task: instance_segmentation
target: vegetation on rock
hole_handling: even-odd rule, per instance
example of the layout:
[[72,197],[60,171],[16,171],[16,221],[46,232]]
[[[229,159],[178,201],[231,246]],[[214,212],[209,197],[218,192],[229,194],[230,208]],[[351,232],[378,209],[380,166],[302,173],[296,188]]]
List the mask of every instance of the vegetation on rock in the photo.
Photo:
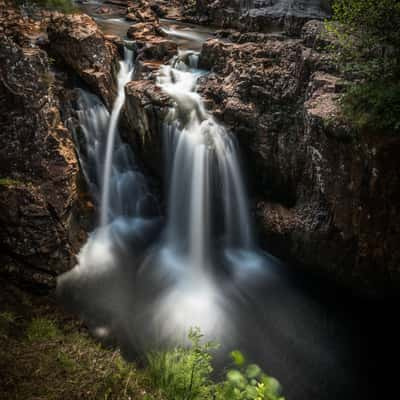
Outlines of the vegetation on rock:
[[400,134],[400,32],[398,28],[400,24],[400,3],[394,0],[336,0],[333,6],[333,20],[327,23],[328,30],[336,35],[337,41],[336,55],[346,77],[355,82],[350,85],[343,99],[343,107],[344,115],[358,128],[380,133],[391,134]]

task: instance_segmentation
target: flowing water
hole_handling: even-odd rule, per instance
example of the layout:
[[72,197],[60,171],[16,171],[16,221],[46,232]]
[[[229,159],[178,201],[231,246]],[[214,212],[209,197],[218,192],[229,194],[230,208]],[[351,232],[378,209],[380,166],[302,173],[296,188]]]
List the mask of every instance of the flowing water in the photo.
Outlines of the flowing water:
[[[143,174],[139,171],[130,148],[120,140],[118,118],[124,102],[124,86],[131,78],[134,65],[128,50],[119,73],[118,97],[110,114],[96,96],[82,90],[77,110],[80,125],[75,137],[80,146],[80,160],[87,181],[100,210],[100,225],[91,235],[79,254],[77,267],[59,278],[58,290],[62,299],[86,321],[93,333],[104,340],[117,343],[128,359],[151,347],[183,340],[189,327],[198,325],[208,337],[223,343],[218,359],[221,366],[225,365],[224,354],[237,347],[282,382],[288,400],[376,399],[379,386],[374,362],[379,351],[386,352],[387,348],[382,344],[377,348],[369,345],[369,341],[377,342],[379,338],[374,329],[374,324],[387,321],[372,307],[365,312],[354,306],[355,313],[363,321],[358,323],[353,319],[351,298],[344,297],[344,307],[337,303],[335,298],[346,295],[314,281],[305,281],[273,257],[259,250],[252,231],[252,224],[236,141],[230,133],[207,112],[200,96],[196,91],[197,80],[204,72],[197,69],[197,52],[188,50],[191,40],[204,41],[204,33],[191,31],[184,50],[169,65],[160,67],[157,83],[174,101],[163,127],[167,213],[165,221],[159,216],[156,203]],[[164,32],[187,39],[189,27],[181,34],[167,25]],[[371,312],[376,323],[370,323]]]

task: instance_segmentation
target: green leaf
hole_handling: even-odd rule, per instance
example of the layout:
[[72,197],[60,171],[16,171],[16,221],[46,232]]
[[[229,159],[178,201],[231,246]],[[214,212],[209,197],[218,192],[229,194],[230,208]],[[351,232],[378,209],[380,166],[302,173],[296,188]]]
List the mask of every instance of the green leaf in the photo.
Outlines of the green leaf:
[[243,354],[238,350],[235,350],[231,352],[230,355],[235,365],[239,367],[243,366],[245,362],[245,358]]
[[244,384],[246,381],[245,377],[239,371],[235,370],[230,370],[229,372],[228,370],[227,377],[228,381],[229,381],[234,384],[239,386]]
[[251,364],[247,366],[245,374],[249,379],[256,378],[260,375],[261,371],[260,367],[258,365],[254,364]]

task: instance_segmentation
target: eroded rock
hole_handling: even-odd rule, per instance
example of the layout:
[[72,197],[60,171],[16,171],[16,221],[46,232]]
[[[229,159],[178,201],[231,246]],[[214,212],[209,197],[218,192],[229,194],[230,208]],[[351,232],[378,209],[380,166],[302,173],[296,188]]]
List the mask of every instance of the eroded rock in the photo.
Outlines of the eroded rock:
[[178,50],[177,45],[174,41],[166,38],[158,23],[138,23],[131,26],[128,31],[127,34],[130,39],[134,40],[139,51],[139,60],[167,61],[177,54]]
[[300,35],[301,29],[306,22],[313,19],[323,20],[330,15],[330,0],[250,0],[246,1],[240,0],[214,0],[210,1],[204,0],[197,0],[195,6],[188,9],[187,14],[197,21],[203,23],[207,22],[219,27],[226,28],[233,28],[245,31],[261,32],[282,31],[292,36],[296,36]]
[[259,229],[265,237],[265,248],[297,265],[301,265],[351,286],[372,293],[396,290],[400,282],[400,252],[395,244],[400,240],[399,217],[400,191],[398,170],[400,165],[395,155],[400,145],[399,138],[391,138],[376,132],[366,132],[360,138],[341,118],[339,101],[344,86],[328,52],[319,51],[321,25],[313,22],[304,27],[302,39],[278,40],[266,37],[256,43],[228,43],[213,39],[205,43],[200,58],[200,66],[213,72],[200,80],[200,89],[208,106],[238,137],[244,154],[251,184],[256,201],[256,213]]
[[47,29],[51,52],[53,52],[57,58],[61,58],[70,68],[88,84],[93,91],[100,96],[110,108],[116,95],[116,76],[118,68],[118,61],[119,57],[117,48],[113,41],[108,41],[95,22],[92,18],[84,14],[73,14],[54,17],[49,24]]
[[27,279],[43,285],[54,284],[56,275],[72,266],[80,239],[78,230],[73,229],[74,211],[78,205],[78,192],[77,187],[78,165],[70,133],[65,127],[61,119],[58,101],[54,93],[55,77],[49,66],[49,61],[46,53],[38,48],[21,48],[10,37],[1,38],[0,55],[2,62],[0,66],[0,160],[0,219],[2,228],[0,232],[0,242],[2,261],[1,271],[19,279]]
[[146,162],[147,167],[150,169],[152,174],[162,178],[163,174],[162,133],[162,124],[168,112],[169,108],[172,104],[172,100],[151,80],[136,80],[126,84],[126,102],[124,108],[124,117],[129,128],[129,135],[126,139],[130,142]]

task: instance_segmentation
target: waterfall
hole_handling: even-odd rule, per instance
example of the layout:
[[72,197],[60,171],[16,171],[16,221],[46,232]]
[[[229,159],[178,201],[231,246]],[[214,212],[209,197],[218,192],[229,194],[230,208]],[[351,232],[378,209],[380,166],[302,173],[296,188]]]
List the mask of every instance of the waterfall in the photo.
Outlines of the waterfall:
[[100,224],[103,226],[109,222],[110,204],[110,192],[112,176],[113,161],[115,149],[115,139],[117,132],[117,126],[121,110],[125,101],[125,86],[131,79],[134,70],[133,57],[133,51],[125,47],[124,50],[124,60],[120,62],[120,69],[118,75],[118,90],[117,97],[114,103],[109,123],[107,135],[107,142],[102,183],[102,188],[100,216]]
[[91,193],[100,209],[100,227],[111,223],[120,217],[125,218],[141,218],[158,213],[156,200],[148,189],[145,176],[137,169],[132,151],[129,145],[121,141],[118,126],[118,119],[125,100],[124,86],[131,78],[134,68],[132,51],[126,48],[124,60],[120,62],[120,69],[118,77],[118,93],[111,114],[98,97],[83,89],[79,89],[77,116],[79,121],[79,128],[73,130],[78,149],[78,155],[82,170]]
[[196,91],[196,82],[201,73],[197,68],[197,55],[182,51],[170,66],[161,66],[158,78],[158,85],[174,100],[175,106],[171,109],[164,126],[164,132],[168,155],[166,170],[170,171],[169,184],[166,245],[179,251],[183,252],[193,269],[197,270],[211,263],[210,257],[216,242],[223,241],[223,247],[250,250],[254,247],[251,229],[251,220],[249,214],[249,207],[240,167],[236,142],[233,136],[206,111],[201,97]]

